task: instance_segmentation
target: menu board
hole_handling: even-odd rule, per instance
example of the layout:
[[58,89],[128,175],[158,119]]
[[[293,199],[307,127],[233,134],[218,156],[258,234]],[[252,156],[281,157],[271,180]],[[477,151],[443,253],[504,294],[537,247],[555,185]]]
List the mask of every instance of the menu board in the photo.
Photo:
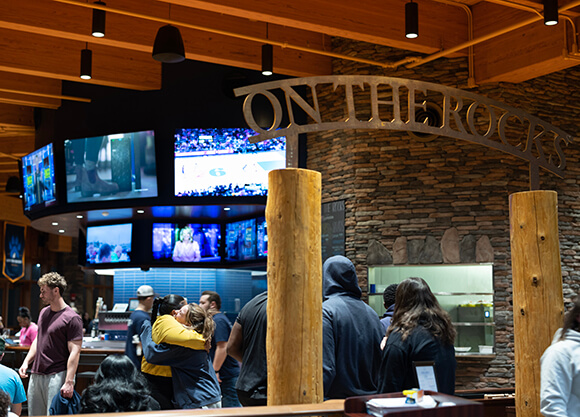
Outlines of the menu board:
[[335,255],[345,255],[345,200],[339,200],[339,201],[323,203],[322,206],[321,225],[322,253],[322,261],[324,262],[328,258]]

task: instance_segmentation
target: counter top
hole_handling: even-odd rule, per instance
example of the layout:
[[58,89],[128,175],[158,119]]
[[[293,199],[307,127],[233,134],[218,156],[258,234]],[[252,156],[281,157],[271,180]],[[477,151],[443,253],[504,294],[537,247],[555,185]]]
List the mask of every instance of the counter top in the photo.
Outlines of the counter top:
[[[108,353],[124,353],[125,347],[125,341],[109,340],[99,340],[95,338],[84,338],[81,353],[101,353],[101,351]],[[30,347],[26,346],[14,345],[6,344],[5,349],[15,351],[28,351]]]

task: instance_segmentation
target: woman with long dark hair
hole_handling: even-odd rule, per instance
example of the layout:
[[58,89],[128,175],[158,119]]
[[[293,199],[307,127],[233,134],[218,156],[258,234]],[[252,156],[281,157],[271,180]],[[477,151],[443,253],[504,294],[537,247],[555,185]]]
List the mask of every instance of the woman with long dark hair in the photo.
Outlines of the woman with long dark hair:
[[552,343],[546,350],[541,358],[541,374],[540,411],[544,417],[569,416],[575,416],[580,415],[580,297],[578,297],[573,306],[565,315],[563,327],[556,332]]
[[[158,323],[154,327],[153,340],[159,343],[169,343],[176,344],[181,343],[193,349],[205,349],[205,339],[199,333],[190,331],[184,328],[172,318],[183,306],[187,305],[187,301],[184,297],[174,294],[170,294],[163,297],[159,297],[155,299],[152,309],[152,316],[151,320],[153,324]],[[153,397],[158,401],[162,409],[173,409],[173,397],[174,397],[171,368],[167,366],[155,365],[148,362],[144,357],[141,364],[141,370],[149,382],[151,387]]]
[[159,404],[151,397],[147,382],[132,362],[126,355],[108,355],[101,364],[96,373],[93,384],[84,391],[82,396],[80,413],[99,413],[159,410]]
[[210,314],[197,304],[191,303],[174,312],[172,319],[167,318],[164,323],[157,321],[153,323],[152,330],[148,327],[148,323],[144,323],[141,335],[144,354],[148,361],[171,366],[173,380],[174,402],[179,409],[207,408],[221,408],[221,393],[218,381],[208,351],[204,350],[188,348],[185,344],[174,340],[170,342],[161,330],[167,327],[176,325],[187,331],[201,336],[206,342],[208,347],[215,328],[215,324]]
[[387,340],[383,355],[379,376],[379,393],[397,392],[419,386],[414,371],[413,362],[422,361],[434,361],[439,391],[448,394],[454,394],[456,361],[453,343],[455,339],[456,333],[448,313],[442,309],[428,285],[422,278],[412,277],[401,282],[397,288],[395,298],[395,308],[391,323],[387,331]]

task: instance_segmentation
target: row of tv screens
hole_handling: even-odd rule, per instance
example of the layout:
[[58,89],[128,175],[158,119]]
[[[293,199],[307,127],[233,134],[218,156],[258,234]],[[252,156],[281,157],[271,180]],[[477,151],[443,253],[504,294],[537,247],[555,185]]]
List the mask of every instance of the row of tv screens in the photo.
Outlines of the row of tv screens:
[[[266,196],[268,188],[268,172],[285,167],[286,153],[286,138],[277,138],[253,144],[247,139],[255,134],[254,130],[243,128],[196,128],[175,130],[173,143],[174,169],[174,197],[208,197]],[[70,203],[154,197],[158,196],[154,130],[66,140],[64,144],[66,177],[66,203]],[[59,203],[57,195],[58,179],[54,172],[60,169],[55,166],[53,144],[49,144],[22,158],[22,175],[25,212],[30,212]]]
[[[133,223],[93,226],[88,226],[86,232],[86,249],[84,259],[79,262],[84,265],[125,263],[136,264],[142,263],[153,264],[174,264],[208,262],[227,262],[254,261],[266,258],[268,251],[268,240],[265,216],[223,224],[211,223],[150,223],[150,243],[147,236],[135,237]],[[140,225],[141,229],[149,229]]]

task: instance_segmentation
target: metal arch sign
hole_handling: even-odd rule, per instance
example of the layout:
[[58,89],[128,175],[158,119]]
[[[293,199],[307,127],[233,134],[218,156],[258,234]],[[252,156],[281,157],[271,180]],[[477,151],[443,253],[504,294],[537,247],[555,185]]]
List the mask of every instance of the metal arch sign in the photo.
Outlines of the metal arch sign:
[[[444,136],[469,141],[502,151],[529,162],[530,172],[530,189],[539,189],[539,167],[543,168],[559,177],[563,177],[566,163],[563,145],[567,146],[576,140],[571,135],[552,125],[523,111],[477,94],[450,87],[422,81],[380,76],[338,75],[288,79],[247,86],[234,89],[236,97],[247,95],[242,108],[247,125],[258,133],[249,139],[252,143],[283,136],[287,137],[288,166],[296,166],[297,144],[298,134],[329,130],[360,129],[375,129],[405,131]],[[339,121],[326,119],[318,103],[317,88],[326,86],[342,93],[345,118]],[[259,95],[266,97],[271,105],[274,113],[273,124],[267,128],[260,127],[255,119],[252,106],[253,99]],[[430,98],[436,96],[442,103],[442,121],[434,126],[416,120],[417,111],[426,110]],[[361,94],[366,102],[365,106],[369,108],[368,117],[362,119],[357,116],[357,108]],[[297,124],[293,110],[297,105],[308,117],[307,124]],[[280,127],[285,111],[289,121],[288,126]],[[284,97],[283,104],[273,92],[282,90]],[[307,98],[300,94],[296,88],[306,89],[309,93]],[[521,138],[512,136],[514,130],[519,130]]]

